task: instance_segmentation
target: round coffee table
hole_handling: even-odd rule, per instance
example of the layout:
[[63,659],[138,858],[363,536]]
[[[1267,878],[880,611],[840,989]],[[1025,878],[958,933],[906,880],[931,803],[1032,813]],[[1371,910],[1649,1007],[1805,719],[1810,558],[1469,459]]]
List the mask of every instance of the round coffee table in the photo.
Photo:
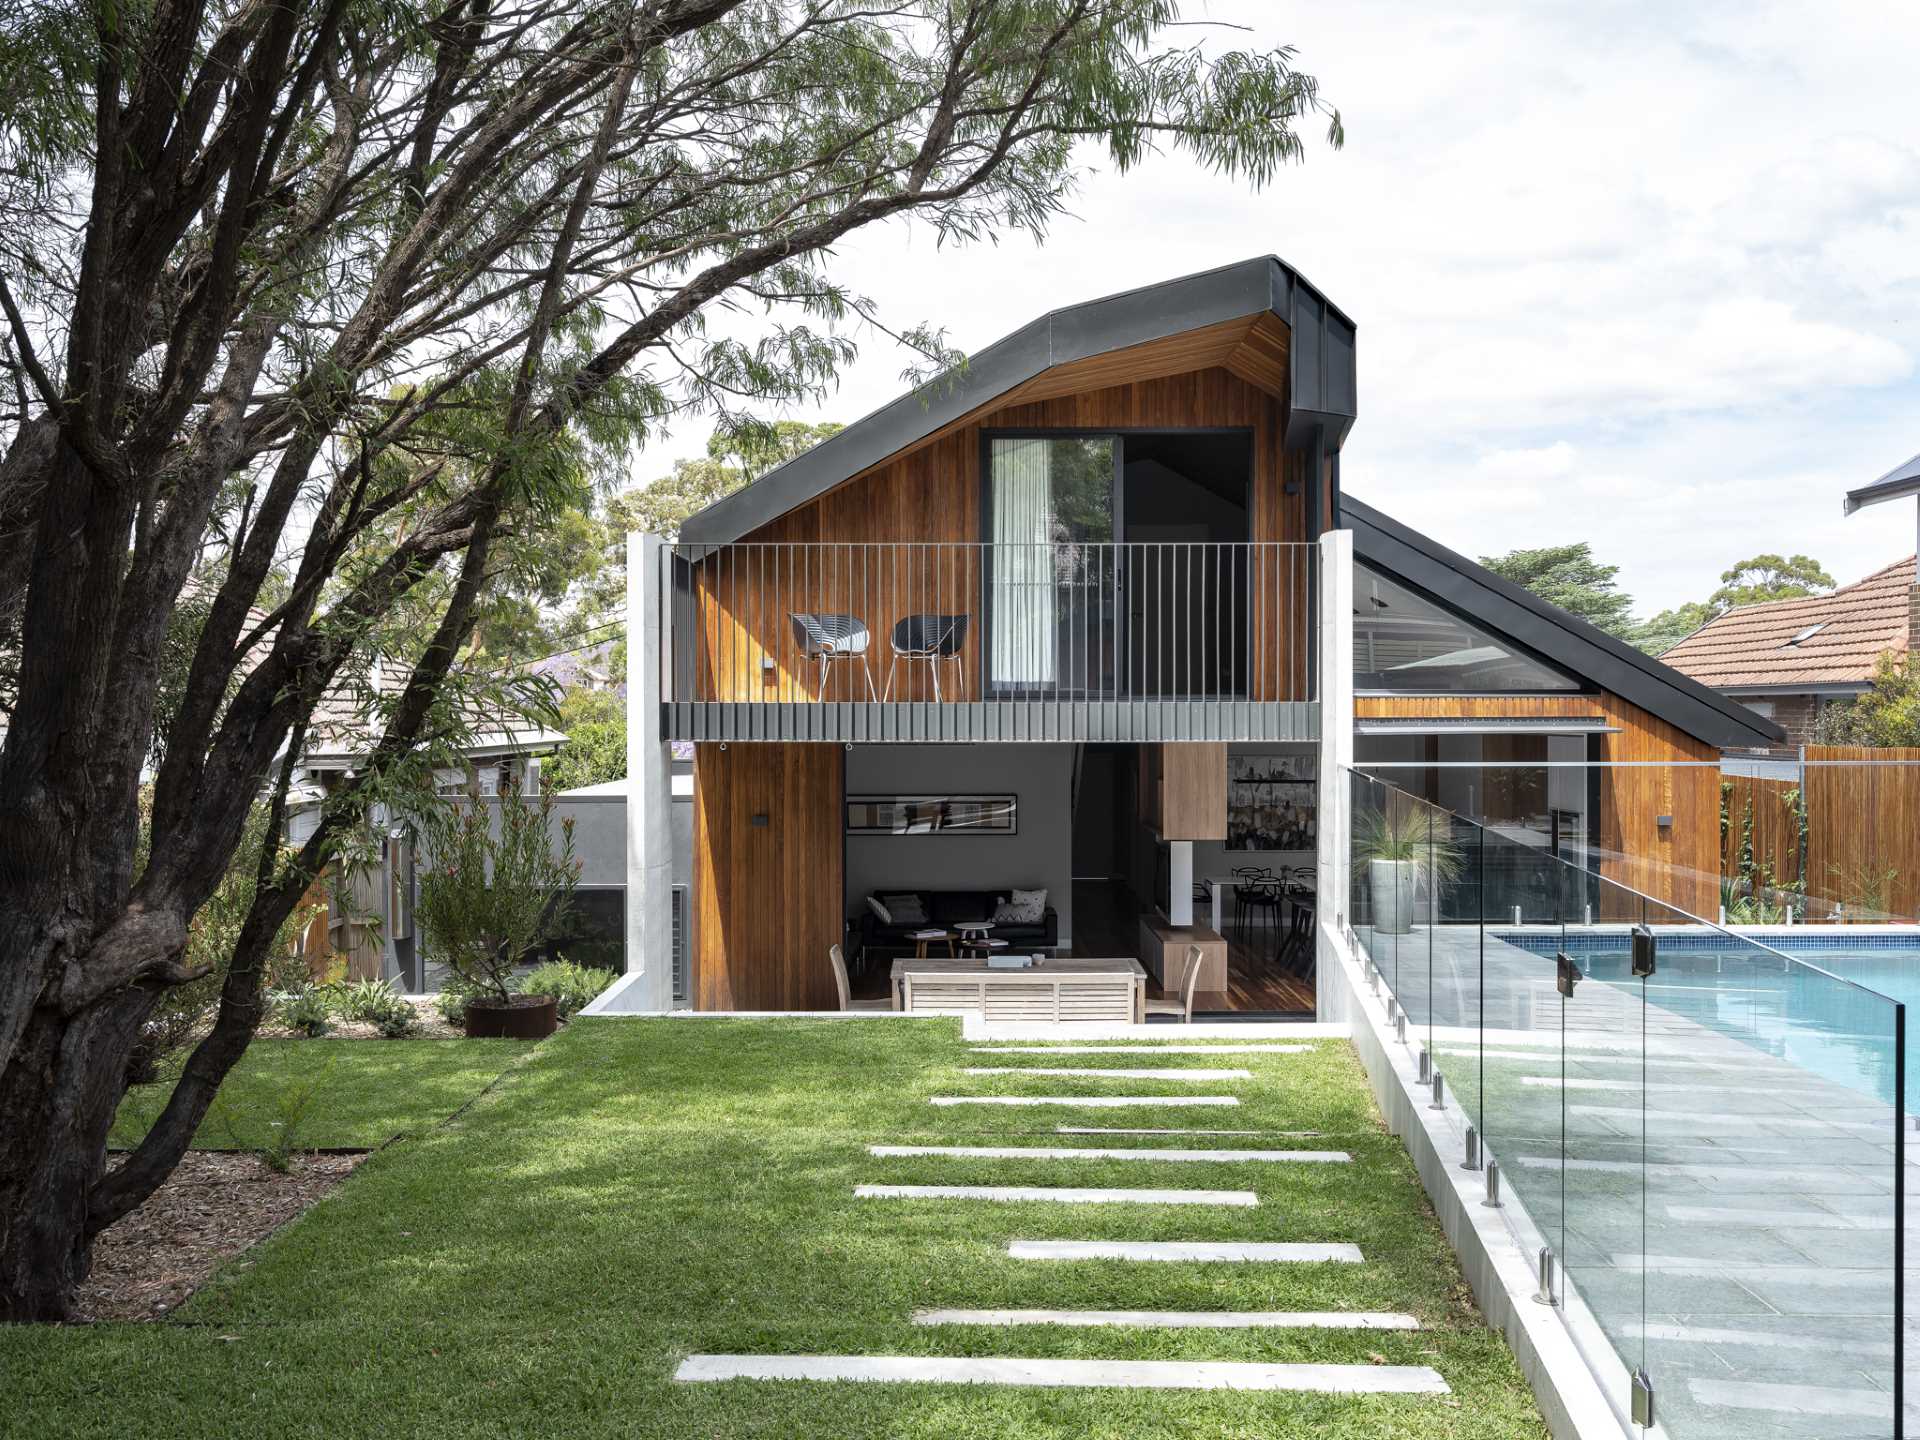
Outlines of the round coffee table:
[[990,933],[995,926],[990,921],[975,921],[954,924],[954,928],[959,937],[959,945],[961,949],[985,951],[1006,946],[1008,942],[991,938]]
[[929,945],[936,942],[946,942],[950,958],[955,956],[955,933],[942,928],[931,928],[912,932],[909,937],[915,942],[915,959],[927,960]]

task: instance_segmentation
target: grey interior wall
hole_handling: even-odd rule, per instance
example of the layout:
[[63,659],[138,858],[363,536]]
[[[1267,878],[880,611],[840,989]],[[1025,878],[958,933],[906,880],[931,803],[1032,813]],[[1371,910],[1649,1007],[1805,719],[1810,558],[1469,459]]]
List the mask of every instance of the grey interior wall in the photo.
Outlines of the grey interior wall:
[[1071,784],[1073,745],[873,745],[852,747],[846,755],[846,794],[1014,794],[1017,798],[1017,833],[1011,836],[965,835],[845,836],[846,910],[855,914],[869,893],[884,889],[973,889],[1044,886],[1059,918],[1059,943],[1070,944],[1072,931],[1071,843]]

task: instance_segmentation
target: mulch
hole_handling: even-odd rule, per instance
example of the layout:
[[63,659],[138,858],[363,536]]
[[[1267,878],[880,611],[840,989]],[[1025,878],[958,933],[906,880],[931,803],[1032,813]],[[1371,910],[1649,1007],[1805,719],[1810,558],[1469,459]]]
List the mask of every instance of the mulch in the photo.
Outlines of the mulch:
[[103,1232],[95,1242],[93,1268],[75,1300],[74,1319],[84,1321],[165,1320],[225,1261],[240,1254],[305,1211],[345,1179],[367,1155],[360,1153],[307,1155],[295,1159],[288,1174],[277,1174],[254,1155],[190,1150],[167,1181],[142,1206]]

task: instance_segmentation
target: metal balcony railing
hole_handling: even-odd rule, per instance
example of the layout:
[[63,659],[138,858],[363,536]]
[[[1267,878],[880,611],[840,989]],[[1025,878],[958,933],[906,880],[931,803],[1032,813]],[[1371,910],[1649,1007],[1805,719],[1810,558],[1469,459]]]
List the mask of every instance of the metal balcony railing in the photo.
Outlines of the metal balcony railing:
[[[674,545],[663,648],[666,699],[675,738],[1096,738],[1301,738],[1302,715],[1251,714],[1258,707],[1298,706],[1315,698],[1311,645],[1316,549],[1306,544],[1093,543],[1013,544],[927,542]],[[758,706],[769,733],[754,733],[755,718],[694,713],[713,707]],[[837,707],[909,708],[913,716],[849,715]],[[1180,727],[1183,722],[1206,733],[1145,735]]]

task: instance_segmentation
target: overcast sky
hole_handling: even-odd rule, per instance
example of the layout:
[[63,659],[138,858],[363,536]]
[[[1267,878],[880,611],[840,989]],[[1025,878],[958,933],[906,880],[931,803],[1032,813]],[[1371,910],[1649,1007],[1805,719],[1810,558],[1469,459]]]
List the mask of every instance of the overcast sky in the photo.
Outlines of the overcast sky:
[[[1470,555],[1585,538],[1647,612],[1710,593],[1725,566],[1756,551],[1811,552],[1844,584],[1914,549],[1910,503],[1841,518],[1841,496],[1919,450],[1920,119],[1911,67],[1920,50],[1920,7],[1909,4],[1645,4],[1366,0],[1308,5],[1192,0],[1186,14],[1250,26],[1212,43],[1292,44],[1346,119],[1347,148],[1330,152],[1315,134],[1309,159],[1258,195],[1176,159],[1094,177],[1042,249],[1022,242],[938,252],[926,231],[875,231],[843,251],[845,278],[878,300],[891,324],[940,323],[963,349],[976,349],[1050,308],[1270,251],[1285,258],[1357,321],[1360,412],[1342,462],[1347,490]],[[861,360],[820,416],[851,420],[897,394],[903,355],[869,336]],[[685,436],[670,453],[696,453],[700,440]]]

